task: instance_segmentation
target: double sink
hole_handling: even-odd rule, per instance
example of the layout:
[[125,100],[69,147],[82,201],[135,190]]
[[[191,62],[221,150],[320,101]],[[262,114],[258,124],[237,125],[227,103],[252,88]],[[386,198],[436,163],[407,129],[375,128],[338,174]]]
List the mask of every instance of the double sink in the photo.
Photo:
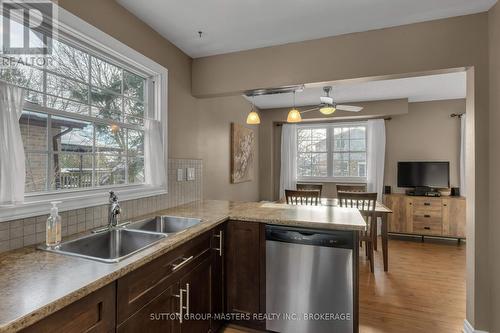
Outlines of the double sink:
[[156,217],[147,219],[131,223],[123,227],[110,229],[62,243],[56,247],[52,248],[41,247],[41,249],[52,252],[80,257],[108,263],[113,263],[118,262],[134,254],[151,246],[172,234],[177,234],[190,228],[200,223],[201,219],[170,216],[158,216]]

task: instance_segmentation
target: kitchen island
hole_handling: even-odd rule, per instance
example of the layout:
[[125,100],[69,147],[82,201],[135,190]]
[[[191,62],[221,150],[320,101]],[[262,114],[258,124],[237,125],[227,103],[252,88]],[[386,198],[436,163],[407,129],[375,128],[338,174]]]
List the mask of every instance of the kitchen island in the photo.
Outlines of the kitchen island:
[[[180,233],[170,236],[150,247],[120,262],[111,264],[36,250],[33,246],[5,253],[0,256],[0,296],[3,300],[0,304],[0,332],[14,332],[25,329],[29,331],[31,325],[46,322],[66,309],[105,289],[109,297],[116,297],[116,288],[120,289],[120,281],[127,281],[127,277],[142,270],[151,269],[152,265],[172,255],[184,247],[199,243],[202,249],[205,235],[210,233],[207,246],[220,257],[227,254],[225,261],[219,269],[228,271],[229,279],[232,274],[228,270],[236,259],[231,253],[231,244],[238,244],[231,236],[231,226],[244,225],[260,226],[258,237],[262,237],[262,231],[265,225],[278,225],[327,230],[342,230],[356,234],[367,227],[357,209],[330,207],[278,206],[268,203],[242,203],[223,201],[203,200],[161,211],[151,215],[169,215],[201,218],[201,223]],[[110,325],[120,327],[120,302],[117,309],[109,308]],[[229,231],[223,242],[218,237],[226,224]],[[227,293],[221,292],[228,303],[235,301],[231,297],[232,290],[228,289]],[[222,277],[221,288],[236,288]],[[221,310],[231,310],[228,304],[223,304]],[[208,260],[200,256],[200,266]],[[261,305],[266,296],[262,294],[259,299]],[[218,266],[213,264],[210,269],[214,271]],[[174,332],[179,324],[172,325]],[[228,248],[223,253],[221,245]],[[123,323],[130,323],[128,316]],[[259,312],[265,310],[265,306],[259,308]],[[264,293],[266,288],[261,288],[259,292]],[[354,272],[356,280],[357,268]],[[233,275],[238,277],[241,272]],[[260,279],[263,272],[261,268]]]

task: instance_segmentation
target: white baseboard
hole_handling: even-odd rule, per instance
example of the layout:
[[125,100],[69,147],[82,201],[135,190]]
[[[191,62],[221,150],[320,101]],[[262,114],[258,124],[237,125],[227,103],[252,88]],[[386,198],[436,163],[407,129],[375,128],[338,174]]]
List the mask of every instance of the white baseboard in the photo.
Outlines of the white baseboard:
[[467,319],[464,320],[464,325],[463,332],[466,333],[488,333],[487,331],[475,330],[473,326],[469,323]]

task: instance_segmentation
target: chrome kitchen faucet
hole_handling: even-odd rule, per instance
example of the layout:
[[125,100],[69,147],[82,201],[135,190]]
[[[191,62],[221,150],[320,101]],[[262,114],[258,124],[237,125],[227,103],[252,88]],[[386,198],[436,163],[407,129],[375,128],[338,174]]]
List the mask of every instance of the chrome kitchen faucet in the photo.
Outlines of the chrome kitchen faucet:
[[110,229],[114,228],[118,226],[118,216],[121,212],[121,209],[119,204],[117,195],[112,191],[110,191],[109,201],[108,208],[108,228]]
[[99,233],[114,229],[120,228],[130,224],[130,222],[118,223],[118,217],[121,213],[121,209],[119,204],[117,195],[112,191],[110,191],[108,207],[108,226],[100,228],[92,231],[92,233]]

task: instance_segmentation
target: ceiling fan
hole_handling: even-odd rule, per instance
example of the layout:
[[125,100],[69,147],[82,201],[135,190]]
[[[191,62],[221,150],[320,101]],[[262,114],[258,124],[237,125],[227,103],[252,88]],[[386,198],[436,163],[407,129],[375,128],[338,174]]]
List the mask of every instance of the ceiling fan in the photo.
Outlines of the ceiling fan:
[[[326,95],[320,97],[320,104],[319,104],[313,108],[302,110],[297,109],[295,103],[295,94],[304,90],[304,85],[298,85],[296,86],[289,86],[277,88],[273,88],[250,90],[245,92],[246,97],[252,97],[264,95],[271,95],[278,94],[293,93],[293,107],[289,112],[287,118],[287,123],[297,123],[302,121],[301,113],[304,113],[314,111],[319,111],[325,115],[331,115],[337,110],[352,112],[357,112],[362,111],[363,107],[349,105],[337,104],[330,95],[332,88],[331,86],[326,86],[322,88]],[[247,118],[247,124],[260,124],[260,118],[252,103],[252,109]]]
[[313,108],[305,110],[300,111],[300,113],[304,113],[313,111],[317,111],[319,110],[322,114],[327,115],[333,114],[337,110],[352,112],[357,112],[362,111],[363,107],[348,105],[337,104],[334,100],[330,95],[332,88],[331,86],[326,86],[322,88],[326,95],[320,97],[320,104]]

